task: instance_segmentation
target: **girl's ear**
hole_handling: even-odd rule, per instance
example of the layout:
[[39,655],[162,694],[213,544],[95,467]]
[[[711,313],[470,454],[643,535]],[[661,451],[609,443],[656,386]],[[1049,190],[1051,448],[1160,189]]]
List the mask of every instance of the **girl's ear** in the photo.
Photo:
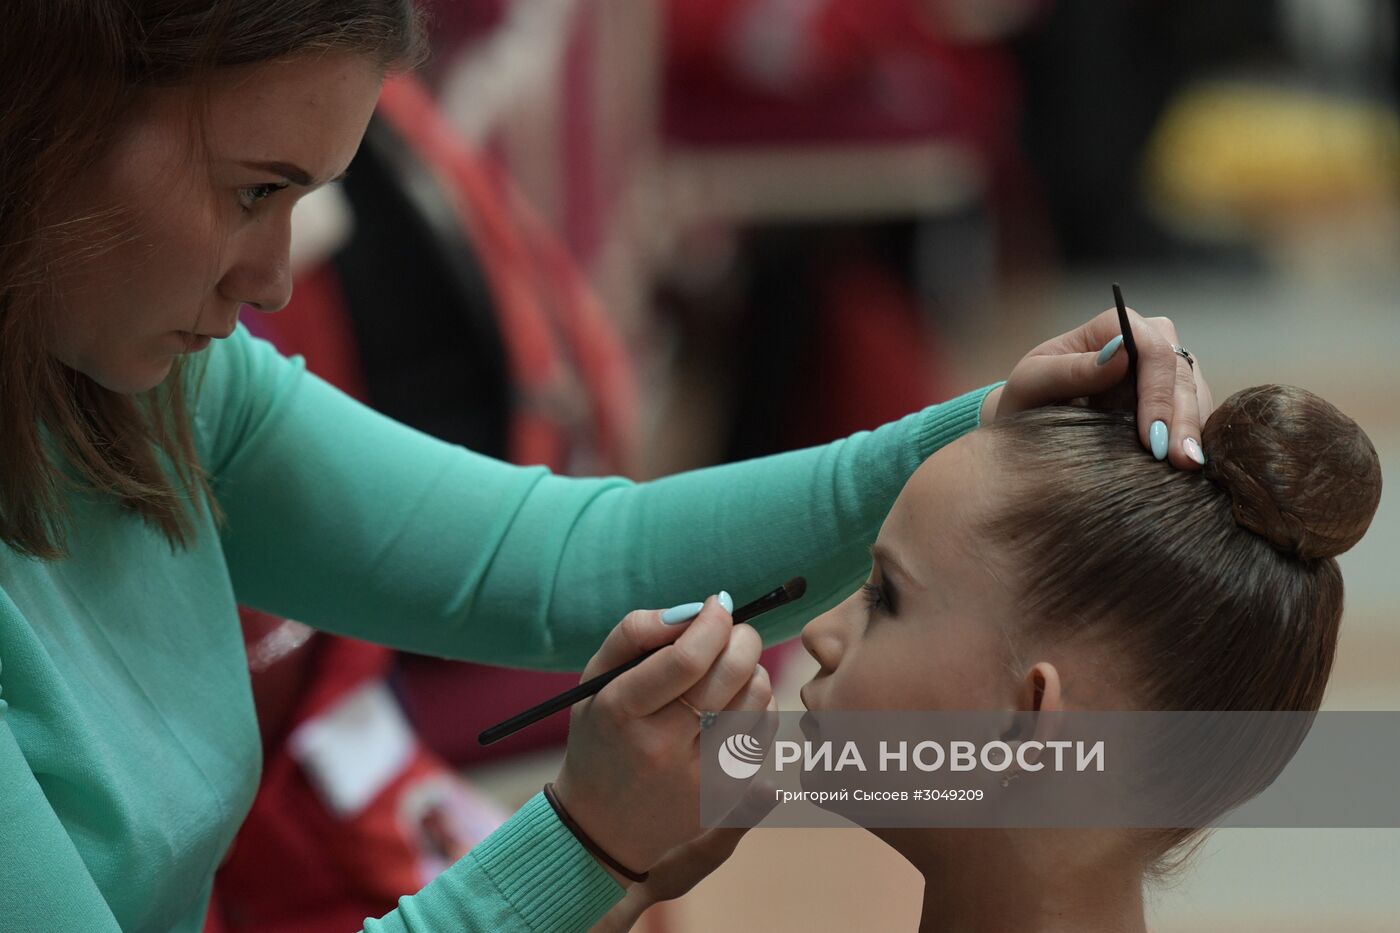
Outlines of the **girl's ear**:
[[1049,662],[1043,661],[1035,664],[1027,671],[1021,685],[1018,709],[1028,712],[1051,712],[1064,710],[1063,704],[1060,677],[1057,668]]
[[1025,731],[1025,723],[1036,722],[1034,714],[1041,712],[1053,712],[1063,709],[1058,671],[1051,662],[1039,662],[1027,670],[1016,691],[1010,712],[1016,723],[1001,736],[1005,740],[1028,740],[1033,736],[1020,734]]
[[[1055,738],[1058,717],[1041,717],[1033,714],[1059,712],[1063,710],[1062,694],[1059,673],[1055,666],[1049,662],[1038,662],[1027,670],[1019,689],[1014,713],[1016,722],[1012,729],[1000,737],[1005,741],[1017,743],[1034,740],[1042,744]],[[1027,760],[1038,760],[1038,753]]]

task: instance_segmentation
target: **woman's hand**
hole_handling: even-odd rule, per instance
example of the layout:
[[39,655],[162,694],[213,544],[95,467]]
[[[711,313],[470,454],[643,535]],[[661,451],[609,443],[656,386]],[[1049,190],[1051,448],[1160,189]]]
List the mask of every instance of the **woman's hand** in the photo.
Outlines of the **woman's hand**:
[[[1133,387],[1126,385],[1127,354],[1120,345],[1104,363],[1099,363],[1100,352],[1121,333],[1115,309],[1109,309],[1077,328],[1039,345],[1019,361],[1004,385],[988,394],[982,406],[982,423],[1046,404],[1078,402],[1101,408],[1128,408],[1133,406]],[[1140,441],[1160,459],[1167,459],[1179,469],[1200,469],[1201,429],[1215,406],[1198,359],[1194,368],[1171,348],[1180,344],[1173,322],[1167,317],[1143,318],[1129,308],[1128,313],[1138,352],[1136,410]]]
[[[763,642],[752,625],[734,625],[730,614],[713,596],[694,620],[675,626],[662,624],[658,610],[631,612],[611,633],[582,674],[584,681],[656,647],[662,649],[573,708],[566,754],[555,788],[562,805],[582,828],[604,851],[633,871],[646,871],[657,865],[667,852],[701,835],[699,820],[699,718],[676,698],[682,697],[701,711],[744,710],[760,713],[767,709],[773,695],[767,672],[758,664]],[[630,883],[613,872],[624,888]]]

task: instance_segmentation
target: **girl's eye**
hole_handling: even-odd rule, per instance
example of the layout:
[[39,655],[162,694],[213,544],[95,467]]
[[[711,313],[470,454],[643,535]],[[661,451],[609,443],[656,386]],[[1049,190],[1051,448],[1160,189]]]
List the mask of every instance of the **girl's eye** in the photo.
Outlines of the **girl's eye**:
[[268,183],[239,189],[239,204],[245,212],[250,211],[256,203],[288,187],[286,183]]
[[883,589],[867,582],[861,587],[871,611],[875,612],[882,611],[886,613],[892,613],[891,603]]

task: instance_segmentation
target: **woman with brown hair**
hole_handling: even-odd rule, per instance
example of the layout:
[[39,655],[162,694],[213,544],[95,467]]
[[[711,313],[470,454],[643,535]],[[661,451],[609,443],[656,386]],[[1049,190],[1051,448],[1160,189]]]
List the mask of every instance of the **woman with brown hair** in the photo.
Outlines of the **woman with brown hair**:
[[[913,474],[881,529],[870,579],[860,593],[805,626],[801,639],[822,668],[801,692],[810,710],[1002,710],[1025,714],[1109,710],[1222,711],[1317,711],[1334,657],[1344,598],[1337,556],[1358,542],[1369,526],[1381,496],[1381,471],[1374,447],[1357,423],[1314,394],[1291,386],[1265,385],[1236,392],[1211,413],[1203,434],[1204,471],[1168,470],[1142,453],[1127,415],[1072,407],[1038,409],[997,421],[942,448]],[[1200,829],[907,829],[875,831],[925,876],[923,931],[1144,931],[1143,882],[1172,873],[1204,838]],[[1187,774],[1165,767],[1158,793],[1199,795],[1199,827],[1269,786],[1302,739],[1289,727],[1238,762],[1250,764],[1231,778],[1214,758]],[[1001,778],[1008,795],[1038,779],[1016,765]]]
[[[729,595],[685,603],[724,584],[745,601],[802,572],[809,598],[764,620],[769,640],[791,637],[802,613],[833,605],[864,575],[864,546],[910,473],[934,450],[997,415],[1113,389],[1127,371],[1109,314],[1032,351],[1008,380],[823,447],[637,484],[618,477],[568,479],[491,460],[410,430],[346,398],[237,324],[243,306],[271,313],[287,303],[289,218],[299,196],[338,177],[356,151],[386,72],[414,65],[422,42],[410,0],[15,0],[7,5],[0,74],[8,96],[0,116],[0,680],[0,930],[198,930],[215,870],[252,798],[261,762],[235,603],[397,648],[504,665],[596,672],[666,646],[576,709],[555,803],[537,794],[502,829],[368,930],[587,929],[652,865],[698,836],[697,709],[764,709],[772,696],[753,627],[731,625]],[[1171,322],[1133,317],[1141,348],[1139,441],[1187,472],[1210,393],[1173,351]],[[638,610],[608,631],[642,594],[673,611]]]

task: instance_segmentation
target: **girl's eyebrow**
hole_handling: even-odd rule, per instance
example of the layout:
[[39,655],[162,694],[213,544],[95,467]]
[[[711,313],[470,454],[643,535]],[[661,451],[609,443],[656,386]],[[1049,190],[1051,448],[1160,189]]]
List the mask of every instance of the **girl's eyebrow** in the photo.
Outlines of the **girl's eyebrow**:
[[900,564],[886,548],[876,542],[868,547],[873,560],[883,567],[888,569],[910,586],[917,589],[923,589],[922,585]]

